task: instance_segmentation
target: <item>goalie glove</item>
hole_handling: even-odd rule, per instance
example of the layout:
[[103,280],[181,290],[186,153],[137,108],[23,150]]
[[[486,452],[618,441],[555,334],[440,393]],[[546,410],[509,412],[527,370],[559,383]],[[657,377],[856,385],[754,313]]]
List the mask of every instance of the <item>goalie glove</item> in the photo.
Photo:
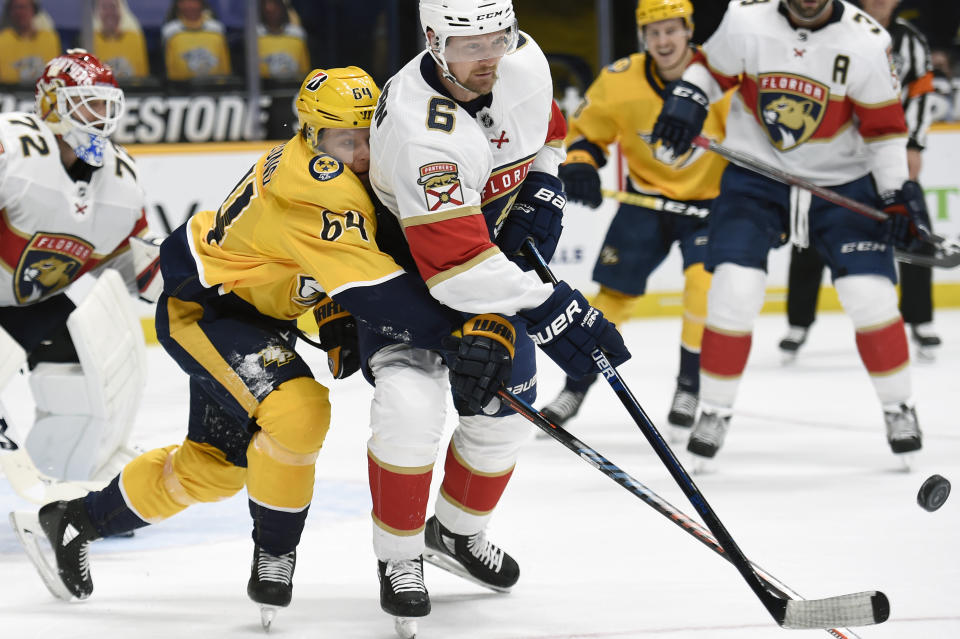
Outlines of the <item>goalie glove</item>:
[[159,238],[145,238],[135,236],[128,239],[131,250],[137,285],[140,299],[150,303],[155,303],[163,289],[163,280],[160,268],[160,246],[163,241]]
[[332,376],[336,379],[343,379],[355,373],[360,368],[357,326],[354,317],[333,299],[325,295],[314,308],[313,312],[318,328],[318,337],[321,348],[327,353],[328,367]]
[[468,320],[457,334],[445,338],[443,343],[455,405],[460,415],[495,414],[501,408],[495,394],[511,379],[516,333],[511,323],[501,316],[492,314],[480,314]]
[[888,222],[888,241],[898,248],[906,250],[920,250],[931,238],[931,227],[929,215],[925,201],[923,189],[916,181],[907,180],[899,190],[881,193],[881,199],[884,211],[889,215]]

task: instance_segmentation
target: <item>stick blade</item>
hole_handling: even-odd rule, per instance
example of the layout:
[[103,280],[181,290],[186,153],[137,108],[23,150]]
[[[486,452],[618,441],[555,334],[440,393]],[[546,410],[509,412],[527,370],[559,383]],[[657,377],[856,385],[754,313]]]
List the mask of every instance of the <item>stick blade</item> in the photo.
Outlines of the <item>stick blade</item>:
[[890,610],[889,600],[885,594],[879,591],[866,591],[815,600],[787,600],[782,621],[778,620],[781,627],[791,629],[828,629],[841,627],[873,625],[884,622],[889,618]]

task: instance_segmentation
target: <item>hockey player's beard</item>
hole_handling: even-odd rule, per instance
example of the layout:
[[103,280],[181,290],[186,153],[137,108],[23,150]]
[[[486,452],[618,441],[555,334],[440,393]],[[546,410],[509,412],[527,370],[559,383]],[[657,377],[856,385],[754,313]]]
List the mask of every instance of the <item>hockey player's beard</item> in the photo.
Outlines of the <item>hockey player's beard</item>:
[[[487,69],[481,68],[471,72],[470,76],[462,83],[464,87],[473,93],[480,95],[485,95],[491,92],[498,78],[496,66],[492,66]],[[482,77],[475,77],[480,73]]]
[[824,17],[826,12],[833,2],[833,0],[827,0],[821,4],[813,6],[807,6],[806,0],[785,0],[788,9],[794,18],[805,23],[814,22]]

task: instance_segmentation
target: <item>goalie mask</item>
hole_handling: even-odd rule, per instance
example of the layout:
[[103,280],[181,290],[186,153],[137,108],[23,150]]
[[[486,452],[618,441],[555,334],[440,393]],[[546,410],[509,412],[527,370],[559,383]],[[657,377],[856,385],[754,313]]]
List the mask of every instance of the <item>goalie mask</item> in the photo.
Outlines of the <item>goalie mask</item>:
[[320,153],[320,140],[323,129],[366,129],[370,126],[380,91],[370,75],[359,67],[351,66],[346,68],[316,69],[308,74],[301,87],[296,100],[296,108],[302,135],[315,152]]
[[35,93],[35,109],[40,118],[71,147],[79,159],[92,166],[98,167],[103,165],[103,150],[107,139],[116,129],[123,111],[124,101],[123,92],[118,87],[112,70],[93,55],[82,49],[69,49],[66,54],[55,58],[48,62],[36,84]]
[[[518,25],[511,0],[420,0],[419,9],[422,28],[427,39],[426,46],[432,56],[441,69],[444,77],[463,89],[471,91],[457,80],[449,68],[449,63],[472,61],[502,57],[516,50],[519,37]],[[432,30],[432,38],[427,32]]]

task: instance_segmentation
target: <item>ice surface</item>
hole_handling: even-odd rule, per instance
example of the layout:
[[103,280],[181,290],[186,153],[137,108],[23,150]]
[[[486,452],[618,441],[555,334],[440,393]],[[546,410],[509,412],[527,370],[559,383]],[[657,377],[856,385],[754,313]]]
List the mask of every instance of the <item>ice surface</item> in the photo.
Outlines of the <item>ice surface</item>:
[[[960,497],[955,495],[933,514],[916,505],[918,487],[934,472],[960,483],[960,311],[939,311],[935,322],[945,342],[937,361],[914,366],[914,387],[926,440],[912,472],[904,473],[886,444],[880,407],[856,353],[850,321],[841,314],[821,314],[797,361],[783,367],[776,346],[787,326],[783,316],[761,315],[730,434],[710,473],[695,477],[699,486],[746,555],[795,590],[811,599],[876,588],[889,595],[893,614],[886,624],[856,630],[862,638],[960,638]],[[499,595],[428,566],[426,574],[434,611],[418,625],[420,639],[725,638],[829,637],[826,632],[779,630],[731,565],[554,441],[530,439],[491,526],[491,537],[519,560],[523,575],[511,594]],[[48,593],[6,526],[0,526],[0,638],[82,639],[263,636],[258,611],[244,594],[252,550],[245,498],[242,494],[223,503],[201,504],[130,539],[101,541],[92,546],[93,597],[83,603],[63,604]],[[379,609],[375,559],[371,548],[365,453],[370,387],[358,376],[332,384],[333,425],[318,461],[315,497],[299,553],[292,606],[278,613],[270,635],[289,638],[390,639],[393,620]],[[600,381],[568,429],[686,513],[694,512],[612,393]],[[678,362],[678,319],[632,321],[624,330],[634,358],[620,370],[642,405],[658,424],[664,424]],[[158,347],[149,350],[150,384],[136,427],[136,442],[146,448],[179,442],[186,432],[186,379]],[[32,409],[24,381],[20,380],[2,394],[10,412],[22,423]],[[555,396],[562,376],[549,360],[541,359],[539,406]],[[0,511],[31,508],[0,480]],[[301,349],[323,381],[329,381],[323,355],[305,345]]]

